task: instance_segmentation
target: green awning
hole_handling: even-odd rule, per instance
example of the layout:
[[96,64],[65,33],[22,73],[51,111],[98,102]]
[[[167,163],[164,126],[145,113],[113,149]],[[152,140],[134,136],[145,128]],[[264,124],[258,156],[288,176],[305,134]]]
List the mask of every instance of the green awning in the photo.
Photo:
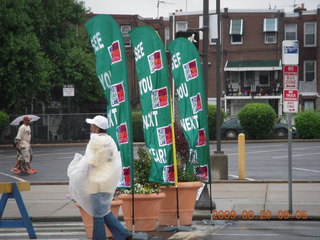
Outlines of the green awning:
[[282,70],[281,61],[282,60],[256,60],[252,61],[227,61],[224,68],[224,71],[269,71]]

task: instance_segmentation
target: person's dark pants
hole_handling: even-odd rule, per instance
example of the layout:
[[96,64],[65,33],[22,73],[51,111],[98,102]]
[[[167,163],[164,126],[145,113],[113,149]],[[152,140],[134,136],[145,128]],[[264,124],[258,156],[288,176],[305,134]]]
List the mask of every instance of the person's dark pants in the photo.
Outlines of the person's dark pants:
[[105,240],[106,238],[105,225],[103,224],[106,224],[113,236],[116,240],[122,240],[127,238],[129,234],[128,230],[124,228],[122,224],[118,221],[118,219],[114,217],[114,216],[111,212],[106,215],[107,216],[101,217],[93,217],[93,235],[92,239],[95,240]]
[[[116,240],[122,240],[126,239],[129,235],[129,233],[127,229],[123,227],[123,225],[119,222],[117,218],[115,218],[111,211],[108,214],[102,217],[93,217],[93,234],[92,239],[95,240],[105,240],[106,238],[105,226],[104,223],[108,227],[113,236]],[[92,195],[92,201],[94,208],[95,213],[99,213],[99,200],[105,198],[109,198],[111,194],[107,193],[98,193]],[[101,214],[96,214],[99,215]]]

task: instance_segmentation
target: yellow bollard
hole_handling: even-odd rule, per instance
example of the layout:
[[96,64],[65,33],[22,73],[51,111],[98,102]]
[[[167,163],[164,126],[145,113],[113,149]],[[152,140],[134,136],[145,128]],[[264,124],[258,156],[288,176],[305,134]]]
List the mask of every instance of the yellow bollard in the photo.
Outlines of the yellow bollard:
[[244,180],[246,177],[246,171],[245,154],[245,134],[241,133],[238,136],[238,172],[239,178],[240,180]]

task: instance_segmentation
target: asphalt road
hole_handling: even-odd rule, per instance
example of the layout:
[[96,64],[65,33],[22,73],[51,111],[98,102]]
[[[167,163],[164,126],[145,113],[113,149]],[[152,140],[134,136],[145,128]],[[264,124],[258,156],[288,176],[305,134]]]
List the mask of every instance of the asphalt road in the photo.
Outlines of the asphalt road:
[[[67,172],[67,168],[73,157],[75,152],[84,154],[85,149],[85,145],[79,146],[33,146],[34,159],[31,166],[39,172],[37,174],[23,175],[14,174],[9,170],[14,166],[16,158],[16,153],[13,147],[0,147],[0,182],[6,182],[15,180],[36,182],[53,181],[68,181]],[[272,143],[246,143],[246,176],[248,180],[288,180],[288,143],[284,142],[274,142]],[[294,142],[292,145],[292,167],[293,180],[305,180],[320,179],[320,142]],[[228,157],[229,179],[237,179],[238,175],[238,147],[236,143],[222,143],[222,150]],[[211,145],[210,151],[212,155],[216,149],[216,145]],[[137,146],[134,150],[136,158]]]

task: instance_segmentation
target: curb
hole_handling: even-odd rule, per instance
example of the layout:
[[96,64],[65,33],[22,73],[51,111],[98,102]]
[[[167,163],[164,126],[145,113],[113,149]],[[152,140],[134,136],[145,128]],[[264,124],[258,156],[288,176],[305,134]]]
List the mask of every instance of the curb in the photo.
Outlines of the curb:
[[[271,183],[280,183],[278,184],[284,183],[288,183],[288,181],[286,180],[257,180],[253,181],[243,180],[215,180],[210,184],[222,184],[229,183],[231,184],[236,183],[243,184],[243,183],[248,184]],[[67,185],[70,183],[67,181],[61,181],[53,182],[55,181],[43,182],[40,181],[36,182],[30,182],[31,185]],[[320,179],[316,179],[312,180],[292,180],[292,183],[306,183],[304,184],[311,183],[320,183]]]

